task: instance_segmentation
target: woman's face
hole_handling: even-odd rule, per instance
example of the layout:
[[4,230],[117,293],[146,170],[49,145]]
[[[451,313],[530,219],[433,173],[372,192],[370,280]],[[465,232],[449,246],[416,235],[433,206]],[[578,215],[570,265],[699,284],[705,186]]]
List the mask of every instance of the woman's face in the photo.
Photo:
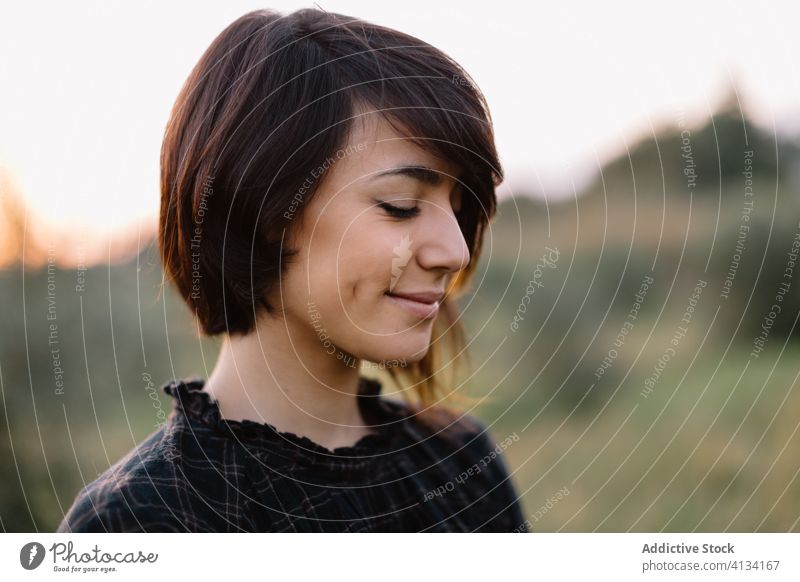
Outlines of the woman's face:
[[454,274],[469,265],[469,251],[455,217],[461,201],[461,186],[456,180],[458,169],[435,158],[402,137],[378,114],[370,113],[357,118],[348,145],[326,162],[331,168],[308,206],[296,215],[299,223],[289,225],[288,244],[301,252],[288,268],[281,284],[280,299],[293,341],[303,340],[346,362],[351,356],[373,362],[416,361],[423,357],[429,348],[436,309]]

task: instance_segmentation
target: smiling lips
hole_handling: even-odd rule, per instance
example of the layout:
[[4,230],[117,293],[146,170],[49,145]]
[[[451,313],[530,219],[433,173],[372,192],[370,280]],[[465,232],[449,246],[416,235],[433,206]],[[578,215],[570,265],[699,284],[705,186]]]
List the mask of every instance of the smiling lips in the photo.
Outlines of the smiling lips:
[[386,292],[386,296],[392,301],[414,315],[423,319],[432,319],[437,315],[441,301],[444,297],[445,293],[441,291],[427,291],[423,292],[413,292],[392,293]]

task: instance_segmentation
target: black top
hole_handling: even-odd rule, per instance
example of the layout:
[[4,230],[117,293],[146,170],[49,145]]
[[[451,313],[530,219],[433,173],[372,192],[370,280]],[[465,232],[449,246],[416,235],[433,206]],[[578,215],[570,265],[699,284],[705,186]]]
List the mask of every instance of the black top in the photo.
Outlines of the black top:
[[57,532],[185,532],[296,531],[317,532],[526,531],[525,521],[502,455],[504,447],[491,440],[482,422],[467,414],[435,429],[407,405],[381,396],[381,382],[361,377],[358,405],[367,423],[377,431],[361,438],[355,445],[330,450],[304,437],[277,431],[272,424],[222,419],[218,405],[203,389],[203,379],[171,381],[161,388],[175,399],[175,407],[167,422],[80,492]]

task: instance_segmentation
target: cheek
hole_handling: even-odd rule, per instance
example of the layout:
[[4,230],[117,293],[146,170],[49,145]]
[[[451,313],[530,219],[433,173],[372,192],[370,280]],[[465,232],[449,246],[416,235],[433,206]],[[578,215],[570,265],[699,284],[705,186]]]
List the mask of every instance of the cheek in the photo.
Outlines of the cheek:
[[403,252],[400,247],[401,236],[397,230],[383,224],[369,225],[364,221],[363,227],[351,229],[342,240],[338,261],[342,292],[349,290],[353,300],[366,304],[373,304],[381,299],[384,292],[392,285],[393,272],[398,270],[399,263],[409,261],[401,255],[411,252]]
[[[315,238],[311,243],[311,253],[302,250],[287,272],[283,292],[287,300],[297,308],[310,302],[318,305],[329,323],[353,320],[362,326],[375,315],[375,310],[383,307],[384,293],[391,285],[393,266],[397,266],[397,248],[401,235],[388,233],[385,225],[370,225],[366,221],[355,221],[345,233],[337,237],[329,236]],[[317,234],[324,234],[319,228]]]

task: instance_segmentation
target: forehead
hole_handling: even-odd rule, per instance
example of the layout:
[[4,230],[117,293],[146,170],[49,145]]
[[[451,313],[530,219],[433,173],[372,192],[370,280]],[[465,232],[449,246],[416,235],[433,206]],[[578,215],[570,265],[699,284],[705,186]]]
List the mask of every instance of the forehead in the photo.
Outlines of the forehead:
[[[439,158],[415,144],[410,138],[399,133],[383,115],[375,111],[367,111],[359,114],[353,121],[347,144],[341,151],[337,152],[336,161],[329,173],[330,182],[343,186],[348,183],[372,181],[381,175],[390,174],[400,179],[414,175],[419,183],[426,186],[436,186],[436,178],[440,178],[439,184],[452,184],[461,172],[457,165]],[[409,167],[430,168],[433,172],[405,172],[388,172],[404,166]]]

